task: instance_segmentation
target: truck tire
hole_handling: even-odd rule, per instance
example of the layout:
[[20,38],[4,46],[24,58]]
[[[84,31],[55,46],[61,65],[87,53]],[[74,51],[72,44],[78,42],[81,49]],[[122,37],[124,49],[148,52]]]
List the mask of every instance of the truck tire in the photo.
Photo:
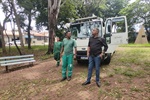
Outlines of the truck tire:
[[77,63],[80,64],[81,64],[81,60],[77,60]]
[[111,59],[111,53],[106,54],[106,57],[104,59],[104,64],[108,65],[110,63]]

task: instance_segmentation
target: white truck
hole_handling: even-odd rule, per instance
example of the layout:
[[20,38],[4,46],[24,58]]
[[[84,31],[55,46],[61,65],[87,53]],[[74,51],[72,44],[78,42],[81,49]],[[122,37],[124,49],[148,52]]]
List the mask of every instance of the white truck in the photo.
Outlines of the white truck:
[[89,39],[91,35],[91,32],[93,28],[98,28],[99,30],[99,36],[105,38],[108,45],[108,49],[106,53],[104,58],[103,63],[108,64],[110,63],[111,57],[112,55],[115,51],[118,46],[118,45],[123,44],[127,44],[128,42],[128,33],[127,20],[125,16],[115,17],[107,18],[105,22],[103,22],[103,19],[95,16],[96,17],[89,17],[77,19],[76,20],[75,22],[71,23],[70,28],[72,33],[72,37],[76,40],[77,46],[77,62],[79,63],[83,60],[88,60],[88,57],[86,56],[88,43]]

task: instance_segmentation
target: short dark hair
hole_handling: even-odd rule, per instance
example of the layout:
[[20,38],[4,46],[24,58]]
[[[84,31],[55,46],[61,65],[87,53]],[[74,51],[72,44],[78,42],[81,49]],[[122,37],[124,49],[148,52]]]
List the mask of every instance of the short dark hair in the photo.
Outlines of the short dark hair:
[[99,34],[99,29],[97,28],[95,28],[98,32]]
[[66,37],[67,33],[72,32],[70,31],[66,31],[65,34]]

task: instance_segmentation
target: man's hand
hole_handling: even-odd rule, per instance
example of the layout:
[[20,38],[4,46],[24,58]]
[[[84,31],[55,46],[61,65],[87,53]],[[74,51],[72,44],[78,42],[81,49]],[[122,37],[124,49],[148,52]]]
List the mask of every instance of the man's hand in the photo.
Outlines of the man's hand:
[[60,60],[62,58],[63,54],[61,52],[60,55]]
[[102,59],[105,54],[103,51],[100,55],[101,59]]
[[61,59],[63,55],[64,47],[62,47],[60,53],[60,59]]
[[89,53],[87,53],[87,57],[89,58]]
[[90,47],[88,47],[87,50],[87,56],[89,59],[90,53],[89,55],[90,51]]
[[74,54],[74,58],[76,61],[76,54]]

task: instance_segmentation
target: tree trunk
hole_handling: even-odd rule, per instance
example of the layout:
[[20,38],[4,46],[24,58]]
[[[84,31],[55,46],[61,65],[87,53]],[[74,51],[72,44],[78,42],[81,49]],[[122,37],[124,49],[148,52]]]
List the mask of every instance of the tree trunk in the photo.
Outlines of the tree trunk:
[[48,17],[49,23],[49,42],[47,54],[48,54],[52,53],[53,49],[54,35],[54,27],[55,29],[53,21],[54,19],[53,20],[54,15],[53,14],[49,14],[49,19]]
[[15,34],[15,30],[12,30],[13,35],[14,39],[14,43],[20,55],[22,55],[21,51],[17,44],[16,45]]
[[52,53],[53,49],[54,39],[55,33],[55,29],[57,24],[57,20],[60,8],[61,0],[48,0],[48,18],[49,24],[48,22],[49,30],[49,42],[47,54],[48,54]]
[[[31,21],[33,21],[31,19],[32,16],[31,16],[31,13],[28,15],[28,21],[30,22],[28,23],[28,30],[27,30],[28,31],[28,49],[31,49],[31,35],[30,35],[30,30],[31,30]],[[31,11],[30,11],[31,12]]]
[[149,43],[150,41],[150,31],[148,30],[149,26],[149,20],[148,22],[147,18],[143,18],[145,22],[144,25],[147,35],[147,39]]
[[18,28],[19,34],[19,38],[21,42],[21,49],[24,50],[23,37],[21,30],[19,17],[18,16],[17,12],[15,8],[14,0],[11,0],[12,6],[13,12],[14,10],[14,14],[16,21],[16,23]]
[[[7,37],[8,41],[9,44],[10,42],[10,38],[9,37],[6,31],[6,30],[5,28],[5,33]],[[10,44],[9,45],[9,55],[10,53]]]
[[7,53],[6,50],[4,38],[3,30],[4,30],[0,22],[0,34],[1,38],[0,36],[1,40],[0,38],[2,45],[2,51],[4,54]]

